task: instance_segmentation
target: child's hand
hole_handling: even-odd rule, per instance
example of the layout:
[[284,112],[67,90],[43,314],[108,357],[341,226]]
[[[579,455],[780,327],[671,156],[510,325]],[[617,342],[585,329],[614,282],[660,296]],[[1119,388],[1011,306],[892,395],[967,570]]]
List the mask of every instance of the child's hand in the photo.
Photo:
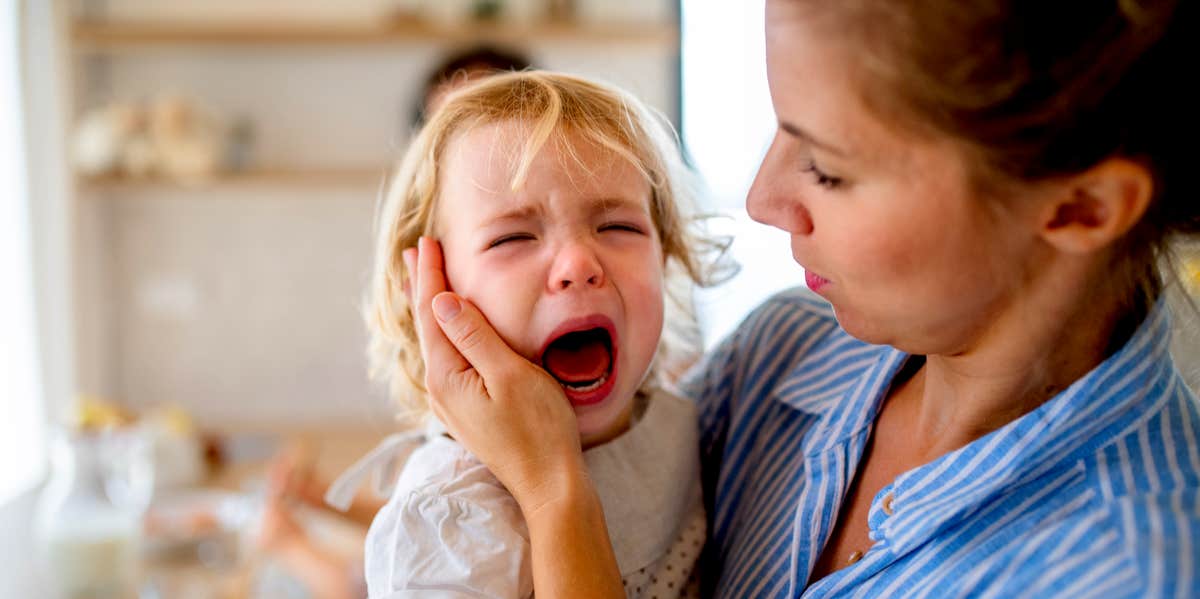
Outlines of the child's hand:
[[542,369],[513,351],[499,336],[472,303],[446,290],[446,282],[440,245],[432,239],[421,238],[418,249],[405,250],[404,257],[411,278],[410,285],[426,371],[425,383],[434,413],[440,418],[453,436],[484,463],[512,494],[527,515],[575,490],[573,486],[586,477],[575,416],[558,383]]

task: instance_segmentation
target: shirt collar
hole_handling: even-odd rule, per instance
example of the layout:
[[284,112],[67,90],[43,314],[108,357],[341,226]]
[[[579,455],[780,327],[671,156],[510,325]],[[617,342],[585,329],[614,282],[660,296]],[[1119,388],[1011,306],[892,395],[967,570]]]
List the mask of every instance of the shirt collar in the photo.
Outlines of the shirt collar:
[[820,417],[805,436],[803,451],[806,455],[823,452],[838,446],[846,439],[863,431],[873,425],[878,410],[893,380],[909,356],[901,351],[886,345],[871,345],[856,339],[838,329],[829,338],[836,347],[813,347],[812,352],[828,352],[837,357],[815,363],[805,360],[800,361],[784,379],[784,383],[772,391],[774,399],[795,409]]
[[996,495],[1054,471],[1062,471],[1133,429],[1151,416],[1168,400],[1174,372],[1169,352],[1171,330],[1169,308],[1160,300],[1125,345],[1054,398],[1014,421],[930,463],[900,475],[880,496],[890,492],[891,517],[881,517],[879,500],[872,505],[870,521],[877,524],[895,551],[928,538]]

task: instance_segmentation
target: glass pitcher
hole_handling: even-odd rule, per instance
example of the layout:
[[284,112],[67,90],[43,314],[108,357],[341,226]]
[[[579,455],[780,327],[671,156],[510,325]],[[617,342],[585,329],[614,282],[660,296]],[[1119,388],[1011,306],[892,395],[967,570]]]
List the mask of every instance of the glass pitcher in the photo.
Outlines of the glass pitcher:
[[53,439],[51,479],[40,497],[36,524],[41,579],[55,599],[123,599],[137,596],[143,515],[152,494],[153,480],[152,455],[144,435],[137,428],[107,431],[60,431]]

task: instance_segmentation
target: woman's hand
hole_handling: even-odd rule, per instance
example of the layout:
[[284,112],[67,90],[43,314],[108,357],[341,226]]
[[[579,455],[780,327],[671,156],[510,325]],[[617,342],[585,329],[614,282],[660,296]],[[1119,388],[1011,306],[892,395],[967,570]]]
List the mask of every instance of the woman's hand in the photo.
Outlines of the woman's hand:
[[440,246],[433,240],[422,238],[417,249],[405,250],[404,258],[410,277],[408,292],[413,298],[414,312],[426,370],[425,382],[432,408],[454,437],[483,462],[518,501],[529,529],[534,586],[538,595],[543,597],[614,598],[625,596],[599,499],[584,466],[576,418],[558,383],[543,370],[512,350],[470,302],[448,291]]
[[558,383],[542,369],[513,351],[499,336],[471,302],[447,291],[441,248],[436,241],[422,237],[418,249],[409,249],[404,253],[410,286],[426,372],[425,383],[433,410],[454,437],[483,462],[507,488],[527,514],[563,496],[586,475],[575,416]]

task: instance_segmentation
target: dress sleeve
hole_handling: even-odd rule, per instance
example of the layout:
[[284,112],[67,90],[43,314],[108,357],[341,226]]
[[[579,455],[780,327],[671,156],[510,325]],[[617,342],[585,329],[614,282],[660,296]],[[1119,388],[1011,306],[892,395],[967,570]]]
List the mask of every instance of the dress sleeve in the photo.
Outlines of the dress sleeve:
[[497,492],[472,499],[421,492],[414,492],[394,499],[375,518],[367,537],[365,574],[370,599],[401,598],[524,598],[532,596],[533,591],[528,534],[515,502]]

